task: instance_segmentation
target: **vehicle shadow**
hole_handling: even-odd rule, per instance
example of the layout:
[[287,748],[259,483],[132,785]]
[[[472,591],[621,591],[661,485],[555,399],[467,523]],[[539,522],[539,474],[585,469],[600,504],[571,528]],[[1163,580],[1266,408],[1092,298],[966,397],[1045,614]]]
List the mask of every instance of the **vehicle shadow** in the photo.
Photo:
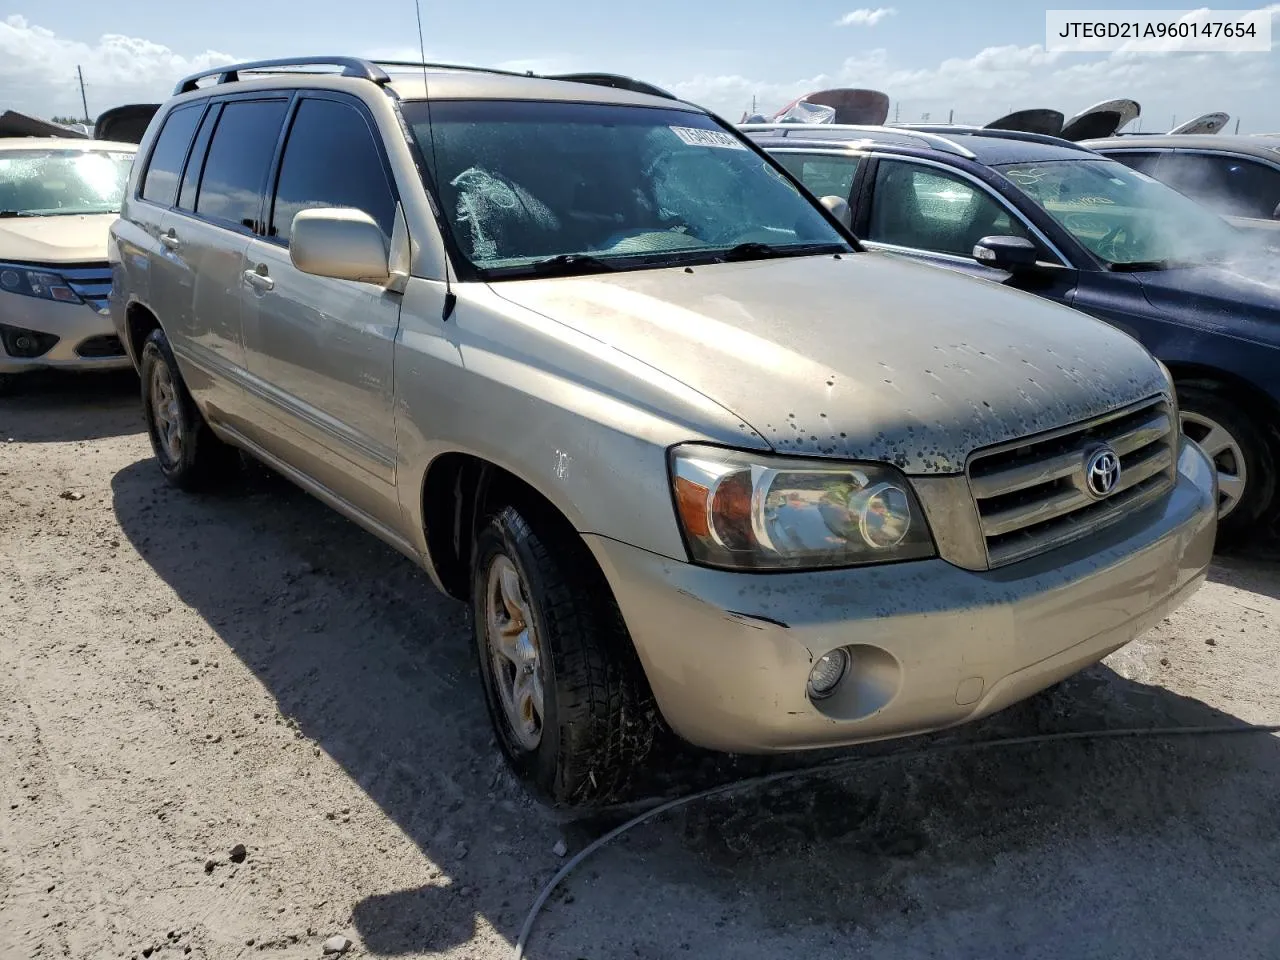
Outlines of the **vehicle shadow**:
[[[985,721],[936,736],[861,748],[866,765],[844,773],[824,772],[686,808],[661,824],[647,825],[590,864],[552,904],[537,936],[554,938],[553,956],[603,958],[692,956],[770,958],[783,955],[848,956],[852,947],[893,936],[903,943],[899,956],[935,956],[923,936],[956,946],[943,955],[1024,956],[1158,955],[1161,942],[1182,956],[1197,937],[1220,954],[1212,933],[1248,916],[1280,918],[1280,891],[1272,874],[1280,853],[1273,800],[1280,787],[1280,740],[1250,735],[1216,739],[1083,741],[961,752],[954,745],[986,738],[1086,729],[1239,723],[1227,713],[1099,666]],[[553,814],[532,801],[499,762],[477,686],[464,607],[437,595],[414,565],[286,482],[255,466],[222,494],[191,498],[169,491],[149,459],[124,468],[112,480],[115,517],[140,554],[259,679],[302,733],[321,747],[453,883],[366,897],[351,918],[368,952],[380,955],[432,953],[463,945],[477,933],[477,917],[512,942],[532,898],[558,865],[545,840],[563,834],[575,850],[630,815],[624,810],[575,818]],[[770,758],[716,757],[666,739],[646,791],[668,797],[736,779],[855,756],[849,751]],[[1221,904],[1226,892],[1246,895],[1249,914],[1236,917],[1226,906],[1199,935],[1169,913],[1199,899]],[[993,911],[1023,934],[992,948],[993,927],[940,940],[950,921]],[[1261,955],[1279,931],[1270,921],[1231,926],[1230,954]],[[1091,914],[1110,911],[1132,919],[1133,950],[1096,939],[1111,928],[1079,929]],[[1063,881],[1026,864],[1070,873],[1070,911],[1052,899]],[[1161,899],[1143,914],[1144,870],[1158,873]],[[1090,886],[1080,874],[1099,864],[1111,872]],[[902,757],[930,743],[945,748],[923,756]],[[195,526],[202,549],[190,550]],[[918,923],[936,918],[931,934]]]
[[12,392],[0,395],[0,441],[35,443],[95,440],[141,432],[145,429],[139,398],[139,380],[132,370],[105,373],[77,374],[55,372],[24,375]]
[[1280,530],[1273,530],[1263,533],[1240,546],[1219,550],[1209,576],[1210,580],[1280,600]]

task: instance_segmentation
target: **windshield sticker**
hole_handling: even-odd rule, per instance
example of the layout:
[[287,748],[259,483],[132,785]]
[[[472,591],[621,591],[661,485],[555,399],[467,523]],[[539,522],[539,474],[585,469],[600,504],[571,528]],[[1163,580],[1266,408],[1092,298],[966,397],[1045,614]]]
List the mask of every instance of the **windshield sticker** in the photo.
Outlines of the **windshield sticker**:
[[733,149],[746,151],[747,147],[731,134],[721,131],[717,131],[698,128],[672,126],[668,128],[674,133],[687,145]]

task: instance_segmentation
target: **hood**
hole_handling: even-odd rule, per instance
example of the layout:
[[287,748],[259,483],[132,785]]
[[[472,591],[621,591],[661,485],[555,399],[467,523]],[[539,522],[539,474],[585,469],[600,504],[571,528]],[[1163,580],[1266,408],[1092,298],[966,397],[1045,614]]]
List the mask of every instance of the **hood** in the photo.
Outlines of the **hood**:
[[1190,322],[1199,327],[1230,328],[1231,334],[1247,339],[1274,344],[1280,343],[1280,264],[1273,255],[1244,258],[1227,265],[1208,265],[1143,272],[1132,274],[1141,282],[1146,299],[1161,312]]
[[42,264],[106,262],[109,228],[117,218],[117,214],[106,214],[0,218],[0,260]]
[[493,283],[497,295],[581,331],[684,382],[742,418],[781,452],[891,462],[912,474],[962,472],[967,456],[976,449],[1075,423],[1158,393],[1167,385],[1158,364],[1134,339],[1079,312],[981,280],[880,254],[860,253],[840,258],[822,256],[596,275]]

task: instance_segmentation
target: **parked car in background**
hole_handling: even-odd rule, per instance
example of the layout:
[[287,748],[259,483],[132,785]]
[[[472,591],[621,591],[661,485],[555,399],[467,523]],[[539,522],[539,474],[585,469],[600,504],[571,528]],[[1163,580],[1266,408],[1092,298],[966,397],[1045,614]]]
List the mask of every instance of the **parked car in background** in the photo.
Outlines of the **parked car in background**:
[[[1218,471],[1221,533],[1226,539],[1248,537],[1277,514],[1277,464],[1280,460],[1280,274],[1273,256],[1213,212],[1144,174],[1081,146],[1043,135],[976,128],[839,128],[828,125],[744,125],[745,129],[815,194],[847,201],[852,230],[868,247],[967,273],[1066,304],[1105,320],[1136,337],[1170,368],[1177,383],[1183,429],[1212,456]],[[1035,361],[1069,369],[1070,359],[1048,357]]]
[[112,325],[107,301],[110,273],[106,258],[108,229],[117,216],[136,147],[132,144],[70,138],[0,137],[0,388],[17,386],[20,374],[51,368],[69,370],[128,369],[131,363]]
[[1172,379],[1138,342],[1076,311],[957,275],[863,253],[834,218],[761,151],[705,111],[626,78],[589,75],[590,82],[421,64],[395,79],[372,61],[339,58],[232,65],[183,82],[148,127],[111,240],[113,318],[141,372],[145,415],[161,472],[183,489],[218,482],[235,447],[258,457],[421,564],[444,592],[471,604],[478,670],[499,743],[516,770],[552,800],[581,804],[613,797],[648,755],[660,717],[690,742],[727,751],[776,751],[851,743],[948,727],[997,710],[1098,660],[1150,626],[1197,588],[1211,558],[1216,522],[1212,465],[1178,433]]
[[1236,226],[1246,229],[1266,231],[1267,240],[1280,243],[1280,137],[1209,134],[1208,135],[1124,136],[1085,141],[1080,144],[1159,180],[1226,217]]

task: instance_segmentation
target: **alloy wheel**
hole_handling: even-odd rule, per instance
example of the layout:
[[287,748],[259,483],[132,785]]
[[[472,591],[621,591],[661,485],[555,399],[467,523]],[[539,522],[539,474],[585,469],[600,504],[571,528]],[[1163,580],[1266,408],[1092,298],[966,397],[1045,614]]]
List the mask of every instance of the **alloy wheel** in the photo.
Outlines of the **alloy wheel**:
[[522,576],[509,557],[499,554],[491,563],[486,580],[486,600],[485,643],[489,657],[493,683],[513,738],[524,749],[531,752],[537,749],[541,741],[544,719],[544,671],[540,644]]
[[1244,497],[1248,476],[1246,461],[1240,442],[1221,424],[1204,414],[1183,410],[1181,414],[1182,432],[1196,442],[1213,463],[1217,474],[1219,490],[1219,521],[1229,515],[1239,504]]

